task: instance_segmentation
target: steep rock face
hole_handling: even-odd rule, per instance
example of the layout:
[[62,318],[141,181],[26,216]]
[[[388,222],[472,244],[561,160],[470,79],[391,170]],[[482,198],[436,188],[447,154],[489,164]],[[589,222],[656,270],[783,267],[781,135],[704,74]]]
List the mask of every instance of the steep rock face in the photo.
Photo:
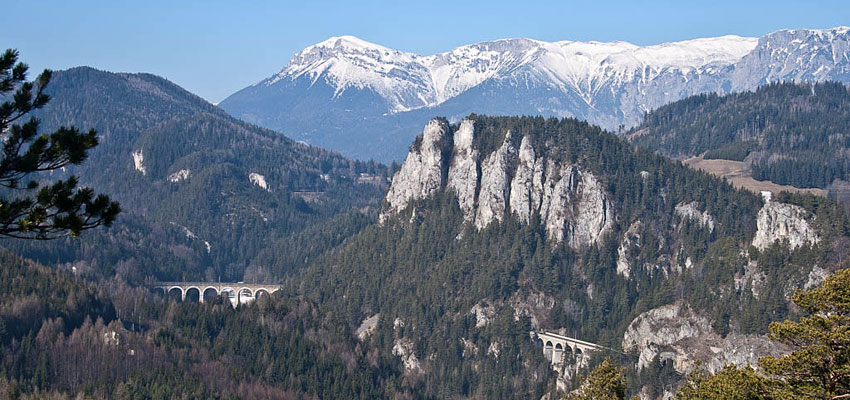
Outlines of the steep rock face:
[[470,221],[474,219],[476,189],[478,181],[478,151],[473,149],[474,127],[474,122],[470,120],[462,121],[458,130],[454,135],[454,154],[448,176],[448,187],[454,189],[458,197],[460,207],[463,212],[465,221]]
[[[465,222],[472,222],[477,229],[482,229],[494,221],[502,221],[505,215],[512,213],[522,222],[528,222],[535,213],[539,214],[547,235],[555,244],[563,242],[576,249],[597,243],[613,228],[614,212],[603,186],[593,174],[574,165],[557,163],[550,158],[549,149],[534,149],[530,136],[521,137],[519,149],[515,145],[517,138],[507,131],[500,146],[490,154],[483,155],[475,147],[475,126],[472,120],[463,120],[454,132],[445,123],[433,120],[426,126],[419,149],[412,150],[394,179],[386,198],[387,206],[382,213],[381,220],[404,209],[411,200],[425,198],[443,187],[456,193]],[[444,156],[443,144],[450,135],[452,139],[451,156]],[[442,177],[442,171],[447,171],[446,176]]]
[[528,136],[522,138],[518,154],[518,165],[511,184],[510,193],[510,202],[511,210],[521,222],[528,222],[533,212],[538,209],[541,196],[541,186],[543,170],[542,167],[542,160],[536,159],[534,149]]
[[687,204],[679,204],[674,208],[677,215],[684,219],[689,219],[697,221],[701,226],[705,228],[711,233],[714,229],[714,218],[706,211],[699,212],[698,205],[695,201]]
[[820,285],[826,278],[829,274],[829,271],[819,266],[815,265],[810,273],[809,273],[807,281],[804,285],[804,290],[809,290],[815,287]]
[[475,224],[478,229],[482,229],[495,220],[501,221],[506,210],[510,187],[508,172],[510,166],[516,155],[516,150],[511,143],[511,133],[507,132],[504,141],[498,150],[487,157],[482,164],[481,188],[478,200],[478,206]]
[[720,370],[724,365],[733,363],[740,366],[756,365],[759,357],[770,355],[779,355],[789,350],[784,346],[770,341],[764,336],[730,334],[723,338],[712,330],[709,320],[680,303],[675,303],[644,312],[632,321],[624,335],[622,345],[625,352],[637,352],[639,356],[637,367],[641,369],[650,366],[657,355],[662,360],[672,361],[676,371],[680,373],[688,373],[699,360],[712,372]]
[[611,229],[613,222],[613,213],[606,194],[600,183],[592,174],[583,172],[571,165],[563,165],[559,170],[551,161],[547,166],[546,182],[544,186],[540,214],[545,223],[547,233],[558,242],[567,239],[571,247],[578,248],[597,242]]
[[757,231],[752,244],[757,248],[762,250],[768,247],[778,240],[787,240],[791,249],[795,249],[805,244],[817,244],[820,239],[815,231],[806,220],[806,211],[798,206],[768,200],[760,211],[757,218]]
[[395,340],[394,345],[392,349],[393,355],[397,356],[402,360],[405,374],[418,374],[423,372],[421,364],[418,358],[416,357],[412,341],[405,338]]
[[146,168],[144,164],[144,155],[143,150],[137,150],[132,153],[132,156],[135,170],[139,171],[142,175],[146,175]]
[[429,121],[424,130],[421,144],[418,150],[414,149],[410,151],[406,160],[399,171],[395,176],[386,198],[388,207],[381,216],[382,221],[389,212],[397,212],[405,208],[411,200],[428,196],[441,188],[442,182],[442,150],[441,146],[448,129],[445,123],[437,119]]
[[749,260],[744,269],[744,274],[736,274],[734,282],[735,282],[735,291],[741,291],[748,287],[750,291],[755,298],[759,298],[762,289],[767,282],[768,278],[766,274],[758,268],[758,263],[754,260]]
[[569,228],[570,245],[575,248],[586,246],[600,241],[606,233],[611,231],[613,224],[613,212],[606,193],[600,182],[591,173],[583,173],[577,169],[573,169],[580,177],[580,181],[574,192],[578,200],[572,224]]
[[639,245],[640,237],[639,231],[640,227],[640,221],[635,221],[628,229],[625,233],[622,241],[618,249],[617,269],[616,270],[618,274],[624,276],[625,278],[629,278],[631,274],[631,261],[629,258],[629,253],[632,247]]
[[[638,369],[642,369],[650,365],[656,355],[661,354],[663,346],[670,346],[688,339],[692,339],[711,334],[710,322],[705,318],[697,315],[688,307],[676,303],[651,310],[643,313],[633,320],[625,332],[622,345],[625,352],[629,352],[637,350],[639,354]],[[677,363],[677,372],[685,369],[681,363]]]

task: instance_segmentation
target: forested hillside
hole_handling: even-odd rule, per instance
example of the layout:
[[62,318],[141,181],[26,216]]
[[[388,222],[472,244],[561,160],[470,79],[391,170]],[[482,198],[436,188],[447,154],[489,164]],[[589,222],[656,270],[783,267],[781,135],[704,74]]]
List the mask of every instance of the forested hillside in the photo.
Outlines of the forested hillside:
[[192,303],[178,304],[153,296],[146,289],[129,287],[122,283],[86,283],[69,275],[16,257],[4,251],[0,253],[0,368],[0,397],[7,399],[75,398],[77,394],[99,399],[157,399],[194,398],[221,399],[246,398],[301,398],[308,397],[362,399],[389,398],[392,393],[400,394],[400,375],[393,359],[382,359],[360,347],[334,316],[319,313],[313,303],[300,299],[280,296],[264,297],[255,304],[235,310],[227,300],[204,304]]
[[[111,229],[95,231],[79,240],[70,239],[46,243],[5,241],[2,246],[42,262],[76,269],[80,274],[103,278],[118,274],[129,281],[194,279],[223,280],[276,280],[304,266],[328,248],[365,226],[376,214],[388,173],[386,166],[345,159],[339,154],[294,142],[280,134],[237,121],[205,101],[162,78],[147,74],[117,74],[85,68],[56,72],[47,89],[52,99],[38,114],[45,131],[61,125],[98,130],[100,142],[83,166],[65,172],[81,175],[83,185],[97,188],[120,202],[124,211]],[[294,256],[274,262],[254,260],[267,248]]]
[[640,125],[625,134],[635,144],[675,158],[701,155],[710,158],[744,161],[748,164],[754,178],[802,188],[826,188],[836,180],[850,180],[850,89],[840,83],[827,82],[818,84],[775,83],[766,85],[754,90],[722,96],[715,94],[698,95],[663,106],[647,114]]
[[[50,106],[40,113],[47,130],[61,124],[101,130],[101,143],[77,172],[85,183],[120,200],[124,211],[112,228],[89,232],[81,238],[47,242],[3,241],[6,249],[56,267],[55,271],[5,254],[5,299],[0,305],[3,380],[0,389],[37,397],[44,393],[132,398],[216,397],[423,398],[535,398],[577,385],[579,373],[607,356],[628,367],[628,391],[656,398],[679,382],[697,360],[712,368],[781,352],[763,336],[769,323],[795,314],[788,293],[817,284],[848,257],[850,224],[842,208],[828,199],[785,193],[766,200],[577,120],[472,115],[454,126],[444,119],[431,120],[387,188],[390,167],[354,161],[236,120],[163,79],[148,75],[114,74],[83,68],[56,74]],[[285,287],[272,297],[234,311],[226,301],[198,304],[169,302],[134,286],[151,280],[279,280]],[[542,328],[608,347],[589,358],[569,358],[555,371],[529,333]]]
[[[624,349],[640,371],[630,385],[660,396],[662,388],[682,378],[686,360],[711,363],[747,362],[746,345],[768,342],[761,336],[769,322],[789,316],[787,292],[808,283],[822,271],[835,268],[846,253],[848,227],[846,215],[834,202],[810,196],[781,196],[768,204],[750,192],[735,189],[718,179],[630,145],[596,127],[574,120],[472,116],[457,126],[435,119],[415,142],[385,201],[382,223],[370,226],[332,251],[292,284],[321,307],[341,314],[353,330],[373,317],[379,321],[368,341],[386,356],[398,355],[405,360],[407,385],[429,397],[507,397],[536,398],[541,394],[539,348],[527,347],[521,333],[536,329],[555,330],[616,349]],[[707,325],[667,343],[641,336],[637,347],[623,337],[628,327],[673,306],[675,319],[658,325]],[[796,219],[791,222],[817,232],[817,236],[793,237],[779,235],[760,221],[789,208]],[[705,345],[713,340],[726,348],[713,355]],[[599,234],[584,242],[575,241],[595,226]],[[568,381],[576,376],[568,371],[561,376]],[[768,235],[764,245],[753,238]],[[520,211],[531,204],[530,215]],[[517,363],[513,359],[538,361]]]
[[[0,303],[1,389],[26,396],[88,394],[98,398],[253,397],[386,398],[535,398],[577,385],[579,373],[607,356],[628,367],[628,392],[657,398],[683,379],[689,365],[699,360],[710,366],[751,362],[761,354],[778,354],[763,335],[769,322],[795,315],[787,293],[816,283],[848,257],[850,224],[841,207],[824,198],[785,194],[767,201],[713,177],[627,143],[597,127],[572,119],[471,116],[455,126],[436,118],[415,142],[383,201],[380,222],[373,223],[378,211],[344,210],[369,204],[369,193],[383,190],[353,172],[387,170],[379,166],[358,164],[216,115],[214,110],[168,120],[143,130],[127,150],[146,154],[138,166],[131,157],[116,174],[123,179],[103,182],[122,196],[147,196],[148,208],[133,211],[142,200],[126,199],[130,211],[111,229],[85,236],[81,240],[41,244],[4,242],[7,247],[76,269],[79,275],[100,281],[93,283],[4,254],[4,301]],[[283,290],[236,311],[225,301],[202,304],[169,302],[131,284],[151,277],[202,276],[199,266],[212,265],[207,275],[237,270],[269,280],[284,279]],[[569,358],[556,372],[529,333],[539,329],[552,330],[609,347],[587,358]],[[345,202],[344,189],[365,195]],[[249,177],[252,171],[264,177],[265,188]],[[769,223],[783,216],[784,231]],[[311,183],[319,187],[311,192],[297,190]],[[671,339],[664,332],[686,327]]]

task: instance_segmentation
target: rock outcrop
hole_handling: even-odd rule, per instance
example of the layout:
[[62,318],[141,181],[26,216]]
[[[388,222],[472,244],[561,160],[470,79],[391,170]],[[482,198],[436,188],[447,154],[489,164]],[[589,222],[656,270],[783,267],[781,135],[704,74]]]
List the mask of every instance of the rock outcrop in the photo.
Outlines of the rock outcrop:
[[518,161],[517,168],[511,183],[510,194],[510,203],[512,212],[515,214],[519,221],[527,223],[530,219],[533,212],[539,208],[541,196],[543,171],[542,159],[536,159],[534,149],[528,136],[522,138],[518,154]]
[[144,164],[144,153],[142,149],[131,152],[132,156],[135,170],[139,171],[142,175],[146,175],[146,168]]
[[[539,214],[548,238],[555,244],[565,242],[574,249],[596,244],[613,228],[614,212],[604,187],[593,174],[574,165],[554,162],[552,155],[557,149],[535,149],[531,136],[516,137],[508,131],[498,149],[489,154],[482,154],[475,147],[475,126],[472,120],[463,120],[454,132],[441,120],[433,120],[427,124],[418,149],[412,149],[393,181],[386,198],[387,205],[381,215],[381,221],[405,209],[410,201],[427,197],[443,188],[454,191],[465,220],[480,230],[512,213],[521,222],[528,223],[533,215]],[[450,137],[452,144],[449,150],[444,146]]]
[[482,172],[476,219],[475,224],[478,229],[482,229],[495,220],[501,221],[507,209],[507,204],[509,197],[510,183],[508,175],[508,171],[515,158],[516,150],[511,143],[511,133],[507,131],[504,141],[498,150],[488,156],[484,161],[481,168]]
[[411,200],[425,197],[439,190],[442,184],[442,143],[449,127],[443,122],[435,119],[430,121],[426,126],[423,133],[421,143],[418,149],[411,149],[404,163],[395,176],[386,198],[388,206],[381,215],[381,220],[385,219],[389,214],[398,212],[404,209]]
[[805,244],[815,244],[821,241],[815,230],[811,227],[806,219],[807,212],[801,207],[765,199],[767,200],[757,216],[757,231],[752,244],[757,248],[762,250],[770,246],[777,240],[787,240],[791,249],[795,249]]
[[267,182],[264,175],[258,173],[251,172],[249,175],[249,181],[253,184],[267,191],[271,191]]
[[418,374],[423,372],[419,359],[416,357],[413,344],[411,341],[405,338],[395,340],[392,350],[393,355],[397,356],[402,359],[405,374]]
[[714,231],[714,225],[715,225],[713,217],[706,211],[700,211],[696,202],[689,203],[684,203],[676,205],[675,209],[675,213],[683,219],[690,219],[695,221],[710,232]]
[[674,369],[680,373],[688,373],[699,360],[712,372],[719,371],[725,364],[735,364],[740,366],[757,365],[757,358],[768,355],[781,355],[789,350],[782,345],[772,342],[763,336],[730,334],[724,338],[712,330],[708,319],[696,313],[687,306],[680,303],[675,303],[644,312],[632,321],[625,333],[622,344],[625,352],[637,352],[639,356],[637,366],[639,370],[650,366],[657,356],[661,362],[673,362]]
[[473,221],[475,214],[476,189],[478,184],[478,154],[477,150],[473,149],[474,129],[474,123],[470,120],[462,121],[458,130],[454,135],[454,153],[448,176],[448,186],[455,190],[465,221]]
[[577,185],[573,187],[574,198],[577,202],[568,232],[570,247],[577,248],[600,242],[605,234],[611,231],[614,217],[611,205],[601,183],[591,173],[583,173],[576,168],[572,168],[576,176]]
[[758,267],[758,263],[754,260],[749,260],[744,269],[744,274],[736,274],[734,281],[736,291],[741,291],[748,287],[754,298],[759,298],[762,289],[767,282],[768,278],[766,274]]
[[578,248],[597,242],[606,233],[610,230],[613,223],[613,213],[606,194],[596,178],[591,173],[584,173],[574,166],[565,164],[560,169],[551,161],[547,164],[546,175],[540,209],[540,215],[545,224],[547,234],[557,242],[566,239],[571,247]]
[[174,183],[175,183],[188,179],[190,175],[190,170],[186,169],[182,169],[178,171],[173,173],[168,176],[168,181]]
[[636,220],[627,230],[624,234],[623,239],[617,251],[618,255],[616,272],[626,278],[629,278],[631,274],[631,268],[630,251],[633,246],[639,246],[640,239],[640,235],[639,231],[641,222]]

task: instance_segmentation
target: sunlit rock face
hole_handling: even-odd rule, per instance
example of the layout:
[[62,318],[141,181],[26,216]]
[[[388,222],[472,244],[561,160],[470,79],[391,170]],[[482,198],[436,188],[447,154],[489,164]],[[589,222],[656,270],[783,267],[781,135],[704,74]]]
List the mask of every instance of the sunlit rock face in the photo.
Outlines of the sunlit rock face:
[[518,137],[515,133],[505,131],[500,146],[488,154],[483,154],[475,147],[477,131],[472,120],[463,120],[454,131],[441,120],[433,120],[427,124],[418,147],[414,146],[401,168],[394,178],[386,199],[386,206],[381,216],[381,221],[404,210],[412,200],[425,198],[444,188],[455,193],[466,223],[471,223],[478,231],[511,215],[527,224],[533,215],[539,215],[547,236],[555,245],[564,242],[576,249],[599,243],[613,227],[614,211],[603,186],[593,174],[574,165],[556,162],[548,153],[553,149],[535,149],[529,136]]
[[418,149],[411,149],[402,167],[394,177],[393,182],[386,197],[387,207],[381,215],[381,221],[389,214],[403,210],[411,200],[425,197],[439,190],[442,184],[441,170],[443,161],[441,145],[448,130],[447,123],[437,120],[432,120],[426,126],[423,133],[421,143]]
[[624,334],[622,345],[625,352],[634,352],[639,355],[637,365],[638,370],[651,366],[656,357],[663,362],[672,362],[675,370],[683,374],[688,373],[700,362],[713,373],[729,364],[742,365],[757,365],[758,358],[768,355],[780,355],[788,350],[785,346],[771,341],[766,336],[735,334],[731,333],[724,337],[713,331],[709,320],[682,303],[674,303],[646,311],[634,319]]
[[795,249],[803,245],[819,243],[820,239],[813,227],[812,228],[806,219],[807,212],[801,207],[771,200],[767,200],[757,216],[757,231],[752,245],[761,250],[771,246],[774,242],[787,240],[791,249]]
[[448,175],[448,186],[456,192],[461,210],[463,212],[465,221],[473,221],[475,214],[476,190],[478,182],[478,152],[473,147],[474,123],[470,120],[464,120],[457,131],[454,135],[454,153]]

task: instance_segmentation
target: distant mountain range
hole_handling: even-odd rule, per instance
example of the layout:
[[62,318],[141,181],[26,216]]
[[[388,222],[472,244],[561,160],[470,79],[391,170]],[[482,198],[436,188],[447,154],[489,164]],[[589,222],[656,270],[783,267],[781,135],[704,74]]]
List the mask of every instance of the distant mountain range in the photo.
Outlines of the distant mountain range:
[[677,99],[705,92],[727,93],[755,88],[762,84],[778,81],[850,81],[850,27],[840,27],[823,30],[782,30],[757,38],[727,36],[645,46],[622,42],[546,42],[529,39],[505,39],[462,46],[444,53],[422,56],[373,44],[351,36],[334,37],[296,53],[287,65],[279,72],[228,97],[218,105],[238,118],[280,131],[297,140],[337,150],[354,157],[386,161],[402,159],[415,132],[432,117],[442,114],[454,122],[471,113],[578,117],[613,131],[636,124],[645,113]]

